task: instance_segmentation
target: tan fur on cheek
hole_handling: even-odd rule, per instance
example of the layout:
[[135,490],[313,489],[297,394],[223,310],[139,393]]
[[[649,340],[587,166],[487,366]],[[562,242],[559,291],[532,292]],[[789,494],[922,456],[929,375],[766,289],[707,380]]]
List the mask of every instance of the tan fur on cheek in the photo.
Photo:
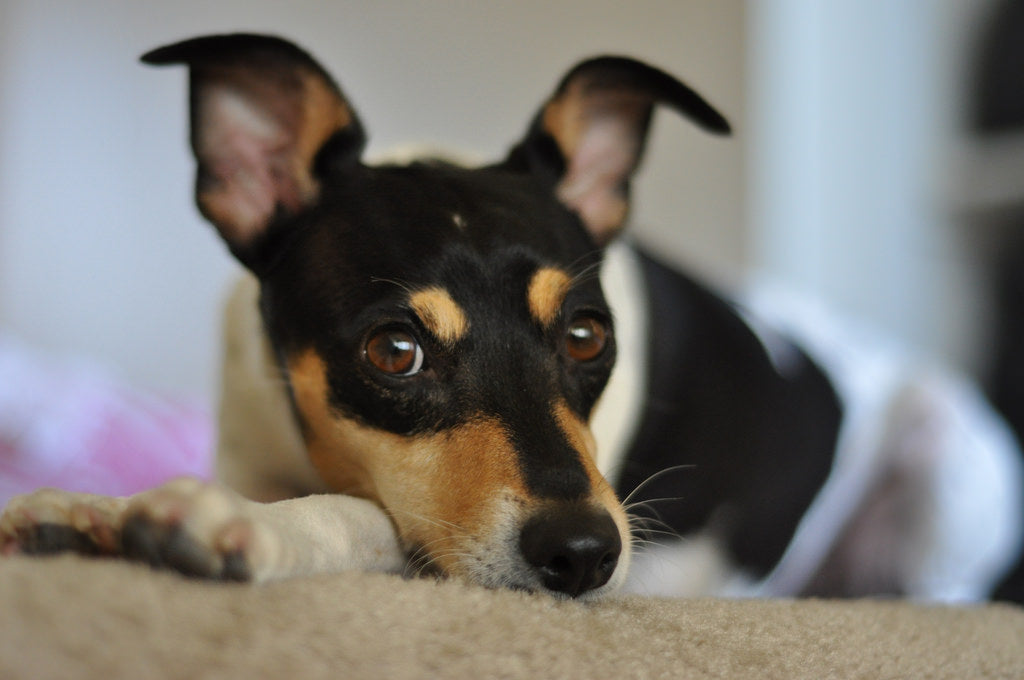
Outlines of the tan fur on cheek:
[[518,456],[504,426],[492,419],[480,418],[446,433],[435,435],[423,442],[425,449],[433,452],[439,457],[435,471],[436,491],[435,505],[438,513],[468,526],[480,521],[479,515],[487,499],[503,492],[508,492],[521,497],[527,494],[518,465]]
[[[288,359],[293,392],[304,423],[304,433],[310,459],[320,475],[334,490],[375,500],[389,512],[406,548],[422,548],[430,563],[448,573],[466,575],[477,562],[468,557],[494,547],[502,534],[523,521],[535,504],[523,480],[516,451],[506,427],[494,418],[478,417],[450,430],[407,437],[374,428],[344,417],[330,408],[324,360],[311,349]],[[563,403],[556,406],[555,415],[571,446],[578,451],[592,487],[594,500],[611,514],[627,545],[629,538],[628,520],[612,489],[595,466],[595,441],[586,424]]]
[[493,419],[479,418],[447,431],[407,437],[372,428],[332,413],[327,403],[327,386],[324,361],[311,349],[288,360],[293,390],[304,422],[306,442],[311,462],[325,481],[337,491],[369,498],[381,504],[391,515],[407,547],[426,546],[440,567],[453,574],[461,571],[457,556],[492,534],[496,521],[496,501],[528,498],[517,462],[517,455],[504,427]]
[[480,418],[448,431],[409,438],[393,436],[389,444],[378,451],[369,466],[385,507],[391,512],[406,543],[426,547],[434,557],[435,564],[451,574],[461,572],[457,554],[470,552],[495,532],[495,500],[506,498],[525,498],[526,494],[514,449],[503,427],[494,420]]
[[288,359],[288,366],[292,389],[303,423],[303,434],[310,460],[320,476],[330,487],[341,493],[379,500],[374,484],[365,467],[361,450],[351,442],[344,428],[339,425],[337,416],[331,412],[328,402],[328,388],[324,361],[314,350],[309,350]]
[[527,297],[530,314],[543,326],[548,326],[554,322],[561,310],[565,297],[571,286],[571,278],[567,273],[559,269],[546,267],[538,270],[532,277],[527,290]]

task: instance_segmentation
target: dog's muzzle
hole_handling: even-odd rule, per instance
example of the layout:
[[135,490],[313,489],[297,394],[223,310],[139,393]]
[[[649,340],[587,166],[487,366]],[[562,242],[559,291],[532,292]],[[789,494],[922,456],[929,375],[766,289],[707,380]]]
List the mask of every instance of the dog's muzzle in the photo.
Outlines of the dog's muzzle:
[[545,588],[551,591],[575,597],[606,584],[616,569],[622,549],[622,541],[616,524],[606,511],[579,504],[561,504],[543,509],[529,519],[520,532],[520,551]]

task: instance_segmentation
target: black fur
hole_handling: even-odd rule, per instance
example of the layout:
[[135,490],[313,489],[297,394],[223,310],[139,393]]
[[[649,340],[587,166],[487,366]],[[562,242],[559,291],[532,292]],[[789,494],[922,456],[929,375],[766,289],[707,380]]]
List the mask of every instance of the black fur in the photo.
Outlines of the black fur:
[[[574,286],[553,329],[544,329],[531,318],[525,295],[531,278],[541,266],[559,266],[571,272],[586,272],[599,262],[601,255],[577,219],[529,176],[496,167],[473,171],[440,164],[419,164],[408,167],[355,167],[331,177],[318,206],[272,229],[289,234],[286,246],[277,245],[275,265],[262,273],[263,311],[271,339],[284,357],[312,346],[327,362],[332,406],[346,416],[397,434],[413,435],[450,429],[482,414],[502,421],[520,450],[528,485],[540,496],[578,496],[590,490],[582,469],[549,409],[560,398],[583,420],[588,416],[609,375],[614,358],[614,341],[599,359],[583,364],[568,359],[561,350],[566,325],[578,311],[611,318],[595,275],[585,276]],[[423,373],[410,377],[392,377],[376,370],[361,357],[370,332],[389,325],[406,328],[418,338],[426,354]],[[467,313],[471,323],[468,335],[451,348],[434,340],[405,303],[409,290],[441,286]],[[457,213],[465,227],[456,226],[452,216]]]
[[760,342],[726,301],[646,255],[643,270],[650,293],[649,386],[644,416],[618,482],[618,492],[625,497],[656,473],[674,466],[684,466],[644,484],[629,501],[642,504],[634,512],[665,524],[672,531],[685,536],[713,522],[734,561],[756,575],[766,575],[782,556],[800,519],[829,474],[840,420],[840,405],[828,378],[806,356],[783,376],[776,371]]

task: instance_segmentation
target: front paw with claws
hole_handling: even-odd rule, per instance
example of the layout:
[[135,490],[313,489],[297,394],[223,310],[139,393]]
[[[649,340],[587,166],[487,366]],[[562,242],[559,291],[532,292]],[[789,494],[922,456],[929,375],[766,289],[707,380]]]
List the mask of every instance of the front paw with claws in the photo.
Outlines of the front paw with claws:
[[120,554],[130,559],[144,562],[154,567],[174,570],[187,576],[245,581],[252,578],[249,554],[255,529],[253,520],[246,511],[250,503],[225,487],[192,479],[180,479],[134,497],[126,507],[120,533]]
[[118,554],[119,548],[121,518],[128,503],[127,499],[68,492],[47,488],[11,499],[0,517],[0,554],[50,554],[64,552],[74,552],[87,555]]
[[45,489],[12,499],[0,518],[0,553],[49,554],[62,552],[117,556],[146,563],[156,568],[173,570],[188,576],[244,581],[253,579],[252,553],[265,530],[253,517],[253,504],[223,486],[192,479],[178,479],[152,490],[127,498],[115,498]]

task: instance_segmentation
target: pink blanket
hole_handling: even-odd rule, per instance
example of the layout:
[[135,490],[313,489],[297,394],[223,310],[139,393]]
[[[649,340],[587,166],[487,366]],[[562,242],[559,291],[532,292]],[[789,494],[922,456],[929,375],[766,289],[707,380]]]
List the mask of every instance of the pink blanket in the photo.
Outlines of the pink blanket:
[[14,495],[44,486],[109,495],[128,495],[183,474],[208,478],[211,473],[213,425],[207,409],[183,401],[166,398],[128,386],[100,367],[85,361],[49,358],[0,333],[0,508]]

